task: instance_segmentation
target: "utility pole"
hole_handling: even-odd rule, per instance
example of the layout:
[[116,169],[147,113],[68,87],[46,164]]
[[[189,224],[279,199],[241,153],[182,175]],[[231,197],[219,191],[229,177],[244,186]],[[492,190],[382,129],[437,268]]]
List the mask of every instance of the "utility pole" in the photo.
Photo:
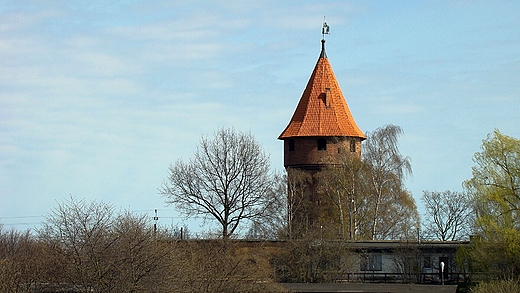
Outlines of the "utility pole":
[[157,227],[158,218],[158,214],[157,214],[158,212],[156,208],[155,210],[155,215],[153,219],[154,221],[154,239],[156,239]]

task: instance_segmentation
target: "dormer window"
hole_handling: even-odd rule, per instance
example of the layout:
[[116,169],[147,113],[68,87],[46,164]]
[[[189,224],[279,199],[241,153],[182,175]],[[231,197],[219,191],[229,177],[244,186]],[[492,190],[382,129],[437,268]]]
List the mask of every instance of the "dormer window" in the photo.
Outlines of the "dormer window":
[[288,142],[289,151],[295,151],[295,141],[294,139],[290,139]]
[[327,142],[325,138],[321,138],[317,140],[317,149],[320,150],[326,150]]
[[325,104],[326,108],[329,108],[330,106],[331,95],[330,92],[330,88],[326,88],[325,97]]

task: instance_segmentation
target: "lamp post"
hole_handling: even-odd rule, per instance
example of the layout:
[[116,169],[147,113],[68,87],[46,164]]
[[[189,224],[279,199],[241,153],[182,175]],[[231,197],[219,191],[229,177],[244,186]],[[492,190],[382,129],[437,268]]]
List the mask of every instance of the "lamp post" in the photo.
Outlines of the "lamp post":
[[441,280],[443,286],[444,284],[444,269],[445,265],[444,262],[440,262],[441,276]]

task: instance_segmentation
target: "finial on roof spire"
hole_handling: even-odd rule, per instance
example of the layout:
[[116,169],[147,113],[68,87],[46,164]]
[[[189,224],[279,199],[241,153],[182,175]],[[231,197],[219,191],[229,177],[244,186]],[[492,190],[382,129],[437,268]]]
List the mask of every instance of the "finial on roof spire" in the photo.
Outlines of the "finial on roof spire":
[[322,28],[322,36],[324,41],[325,37],[325,34],[329,34],[330,29],[329,25],[325,22],[325,17],[324,15],[324,20]]
[[329,34],[330,28],[325,21],[325,17],[324,15],[324,20],[322,28],[322,38],[321,43],[322,41],[322,46],[320,56],[320,58],[327,58],[327,56],[325,52],[325,34]]
[[323,39],[321,40],[322,46],[320,56],[319,58],[327,58],[327,56],[325,50],[325,39]]

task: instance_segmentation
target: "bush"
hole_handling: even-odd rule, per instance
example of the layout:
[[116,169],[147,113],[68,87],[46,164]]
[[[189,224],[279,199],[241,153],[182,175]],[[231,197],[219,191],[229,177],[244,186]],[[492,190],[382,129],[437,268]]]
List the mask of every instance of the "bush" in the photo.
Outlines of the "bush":
[[480,283],[471,290],[472,293],[516,293],[520,292],[520,285],[517,279],[511,279],[507,280],[504,280],[485,282]]

